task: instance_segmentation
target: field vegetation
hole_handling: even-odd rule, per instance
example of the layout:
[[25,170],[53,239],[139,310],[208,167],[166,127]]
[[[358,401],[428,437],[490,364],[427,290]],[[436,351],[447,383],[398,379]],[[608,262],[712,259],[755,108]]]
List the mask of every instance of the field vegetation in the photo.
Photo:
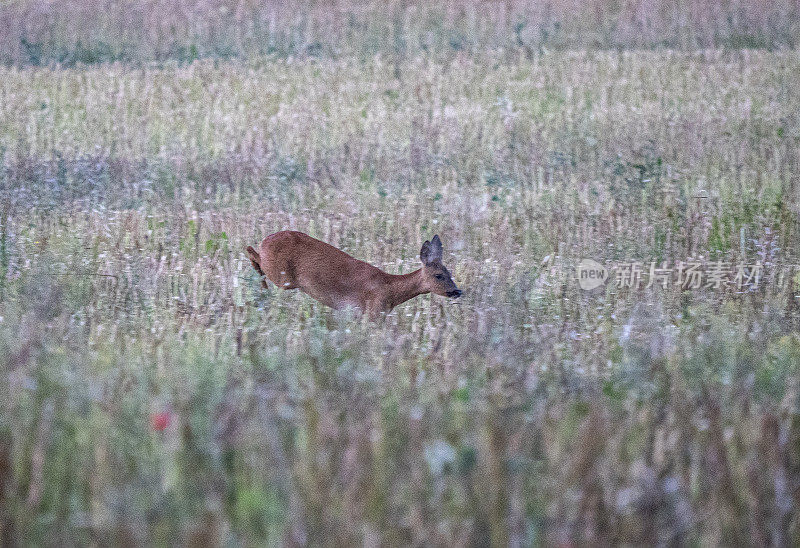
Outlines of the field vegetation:
[[[0,545],[190,545],[790,545],[800,543],[800,74],[795,3],[581,3],[581,11],[554,2],[551,18],[528,4],[416,3],[257,6],[175,2],[7,3],[0,9],[0,241]],[[405,303],[379,322],[325,308],[302,293],[262,288],[242,249],[274,231],[291,228],[306,232],[396,274],[417,269],[421,243],[438,232],[445,245],[445,262],[464,295],[458,302],[427,295]],[[759,285],[688,288],[674,284],[619,289],[613,280],[593,292],[579,289],[575,266],[586,257],[612,268],[626,262],[762,264]]]
[[597,0],[549,0],[541,3],[527,0],[447,0],[436,2],[417,0],[284,0],[276,3],[251,0],[88,0],[82,2],[6,0],[0,4],[0,62],[10,64],[59,64],[63,66],[121,61],[131,64],[166,61],[189,62],[199,58],[250,58],[263,56],[366,59],[378,54],[401,58],[420,55],[442,59],[458,55],[480,56],[492,50],[517,51],[529,57],[543,50],[670,48],[687,50],[711,48],[781,49],[797,47],[800,34],[800,7],[795,0],[643,0],[635,1]]

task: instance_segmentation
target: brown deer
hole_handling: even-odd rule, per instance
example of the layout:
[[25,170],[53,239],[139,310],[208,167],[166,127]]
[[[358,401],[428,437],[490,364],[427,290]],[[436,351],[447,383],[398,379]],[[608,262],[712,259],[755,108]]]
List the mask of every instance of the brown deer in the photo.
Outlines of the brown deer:
[[299,289],[325,305],[338,309],[351,306],[369,314],[373,319],[383,312],[389,312],[397,305],[421,294],[430,293],[453,298],[461,296],[462,292],[453,281],[449,272],[441,262],[443,247],[438,235],[423,243],[419,254],[424,267],[408,274],[395,275],[385,272],[305,233],[294,231],[282,231],[267,236],[260,244],[260,254],[250,245],[246,249],[253,266],[262,277],[262,286],[267,287],[264,276],[282,289]]

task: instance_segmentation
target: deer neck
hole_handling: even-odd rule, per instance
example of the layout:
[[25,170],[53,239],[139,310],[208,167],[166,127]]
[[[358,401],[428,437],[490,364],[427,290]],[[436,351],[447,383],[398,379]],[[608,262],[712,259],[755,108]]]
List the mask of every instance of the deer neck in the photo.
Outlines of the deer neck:
[[388,286],[389,288],[388,303],[390,307],[394,307],[416,296],[431,292],[425,287],[422,268],[408,274],[396,275],[389,274]]

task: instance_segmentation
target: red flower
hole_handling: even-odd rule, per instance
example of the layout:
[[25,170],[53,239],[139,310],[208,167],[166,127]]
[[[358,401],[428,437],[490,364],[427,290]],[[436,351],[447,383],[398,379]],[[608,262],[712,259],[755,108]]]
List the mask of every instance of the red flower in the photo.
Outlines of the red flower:
[[157,413],[152,413],[150,417],[151,425],[152,429],[158,431],[162,431],[166,429],[170,422],[171,417],[169,412],[159,412]]

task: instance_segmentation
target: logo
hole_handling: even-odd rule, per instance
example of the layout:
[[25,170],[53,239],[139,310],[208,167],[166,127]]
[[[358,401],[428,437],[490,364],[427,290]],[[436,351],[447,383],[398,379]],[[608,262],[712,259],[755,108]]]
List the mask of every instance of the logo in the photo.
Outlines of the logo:
[[578,283],[582,290],[591,290],[601,286],[608,280],[608,270],[602,265],[591,259],[583,259],[577,266]]

